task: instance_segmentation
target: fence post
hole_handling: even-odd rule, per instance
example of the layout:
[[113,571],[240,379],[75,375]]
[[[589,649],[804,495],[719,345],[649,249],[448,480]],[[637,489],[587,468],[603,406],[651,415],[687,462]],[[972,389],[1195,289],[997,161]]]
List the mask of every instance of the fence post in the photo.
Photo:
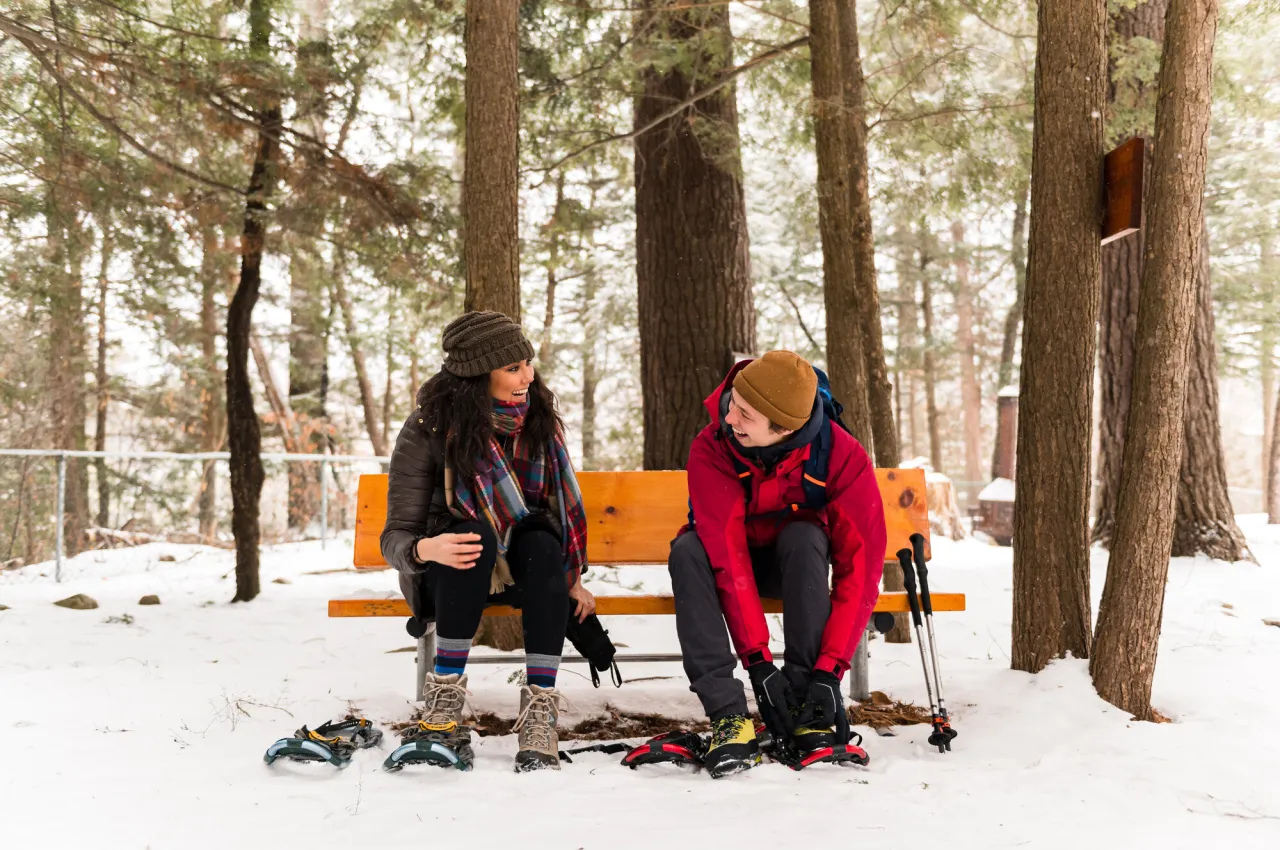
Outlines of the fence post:
[[56,540],[55,549],[56,557],[55,580],[60,583],[62,579],[62,571],[64,551],[64,518],[66,471],[66,452],[59,452],[57,456],[56,526]]
[[327,528],[328,494],[328,483],[329,465],[326,445],[326,451],[325,455],[321,461],[321,488],[320,511],[321,543],[322,552],[326,547]]
[[850,675],[850,699],[861,703],[870,699],[867,638],[868,632],[864,631],[858,644],[851,662]]

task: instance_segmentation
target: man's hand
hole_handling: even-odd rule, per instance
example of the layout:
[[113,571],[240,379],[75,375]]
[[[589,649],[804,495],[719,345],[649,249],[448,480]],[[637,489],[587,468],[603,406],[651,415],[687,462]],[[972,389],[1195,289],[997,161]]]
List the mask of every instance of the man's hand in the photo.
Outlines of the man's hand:
[[818,670],[813,674],[803,707],[796,720],[797,726],[834,727],[836,744],[847,744],[850,738],[849,724],[840,689],[840,680],[831,672]]
[[761,716],[776,745],[780,747],[791,745],[795,727],[791,711],[796,705],[796,700],[786,679],[772,662],[760,661],[747,668]]

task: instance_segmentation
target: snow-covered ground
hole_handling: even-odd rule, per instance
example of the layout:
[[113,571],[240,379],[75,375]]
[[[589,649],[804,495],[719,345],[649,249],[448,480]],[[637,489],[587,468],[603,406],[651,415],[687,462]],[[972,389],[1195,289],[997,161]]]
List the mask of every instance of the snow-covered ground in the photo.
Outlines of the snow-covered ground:
[[[0,578],[0,678],[0,848],[514,847],[863,846],[932,839],[947,847],[1078,847],[1083,839],[1130,847],[1280,847],[1280,630],[1261,621],[1280,618],[1280,532],[1249,516],[1244,522],[1262,566],[1182,559],[1172,564],[1153,702],[1173,724],[1136,723],[1094,695],[1084,661],[1064,660],[1036,677],[1009,670],[1011,551],[972,542],[935,541],[933,586],[968,593],[968,612],[937,617],[943,674],[959,737],[945,757],[927,747],[925,727],[906,727],[890,739],[862,729],[873,762],[867,769],[820,767],[797,773],[771,764],[722,782],[672,768],[622,769],[614,756],[583,754],[559,773],[513,774],[514,738],[478,739],[476,768],[469,774],[420,767],[386,775],[379,766],[396,737],[389,732],[381,751],[361,751],[344,772],[322,764],[262,763],[264,748],[300,725],[340,717],[351,703],[382,726],[409,716],[414,655],[390,652],[412,643],[398,619],[327,619],[325,600],[363,588],[392,589],[392,573],[312,575],[350,564],[349,542],[279,546],[263,551],[263,594],[250,605],[232,605],[232,556],[226,551],[169,545],[83,554],[68,567],[74,580],[55,585],[45,564]],[[698,709],[675,664],[627,665],[626,678],[663,677],[594,691],[576,664],[560,677],[577,710],[565,723],[600,712],[606,704],[692,718]],[[872,686],[918,704],[925,701],[916,648],[872,643]],[[605,624],[626,653],[676,651],[671,618],[615,618]],[[515,667],[472,665],[473,706],[511,717],[516,709]],[[593,570],[596,591],[662,589],[665,569]],[[64,610],[51,603],[79,591],[99,600],[97,611]],[[1103,586],[1105,554],[1097,553],[1093,581],[1095,601]],[[160,607],[139,607],[140,595],[159,594]]]

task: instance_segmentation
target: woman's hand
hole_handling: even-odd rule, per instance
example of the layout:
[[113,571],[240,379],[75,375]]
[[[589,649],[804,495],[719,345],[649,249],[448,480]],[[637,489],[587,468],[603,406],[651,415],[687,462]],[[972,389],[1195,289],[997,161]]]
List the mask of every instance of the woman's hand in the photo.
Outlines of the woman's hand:
[[464,570],[473,568],[483,550],[480,535],[475,533],[444,533],[434,537],[424,538],[417,541],[415,554],[420,561],[438,563],[455,569]]
[[569,590],[569,597],[575,604],[574,615],[581,624],[587,617],[595,613],[596,607],[596,601],[594,595],[588,591],[580,580]]

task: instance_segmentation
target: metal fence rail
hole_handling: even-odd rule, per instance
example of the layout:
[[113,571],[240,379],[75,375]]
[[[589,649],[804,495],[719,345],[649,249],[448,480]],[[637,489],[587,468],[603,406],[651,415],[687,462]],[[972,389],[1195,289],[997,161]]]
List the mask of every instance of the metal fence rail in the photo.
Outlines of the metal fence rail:
[[[87,459],[175,460],[192,462],[215,461],[230,461],[230,452],[185,453],[148,451],[103,451],[0,448],[0,457],[51,457],[57,460],[55,564],[55,580],[61,583],[64,554],[64,526],[66,479],[66,463],[68,458]],[[328,533],[328,490],[329,464],[334,463],[389,463],[391,458],[380,456],[292,453],[260,453],[260,460],[270,462],[298,462],[319,463],[321,467],[320,510],[321,547],[325,549]]]

